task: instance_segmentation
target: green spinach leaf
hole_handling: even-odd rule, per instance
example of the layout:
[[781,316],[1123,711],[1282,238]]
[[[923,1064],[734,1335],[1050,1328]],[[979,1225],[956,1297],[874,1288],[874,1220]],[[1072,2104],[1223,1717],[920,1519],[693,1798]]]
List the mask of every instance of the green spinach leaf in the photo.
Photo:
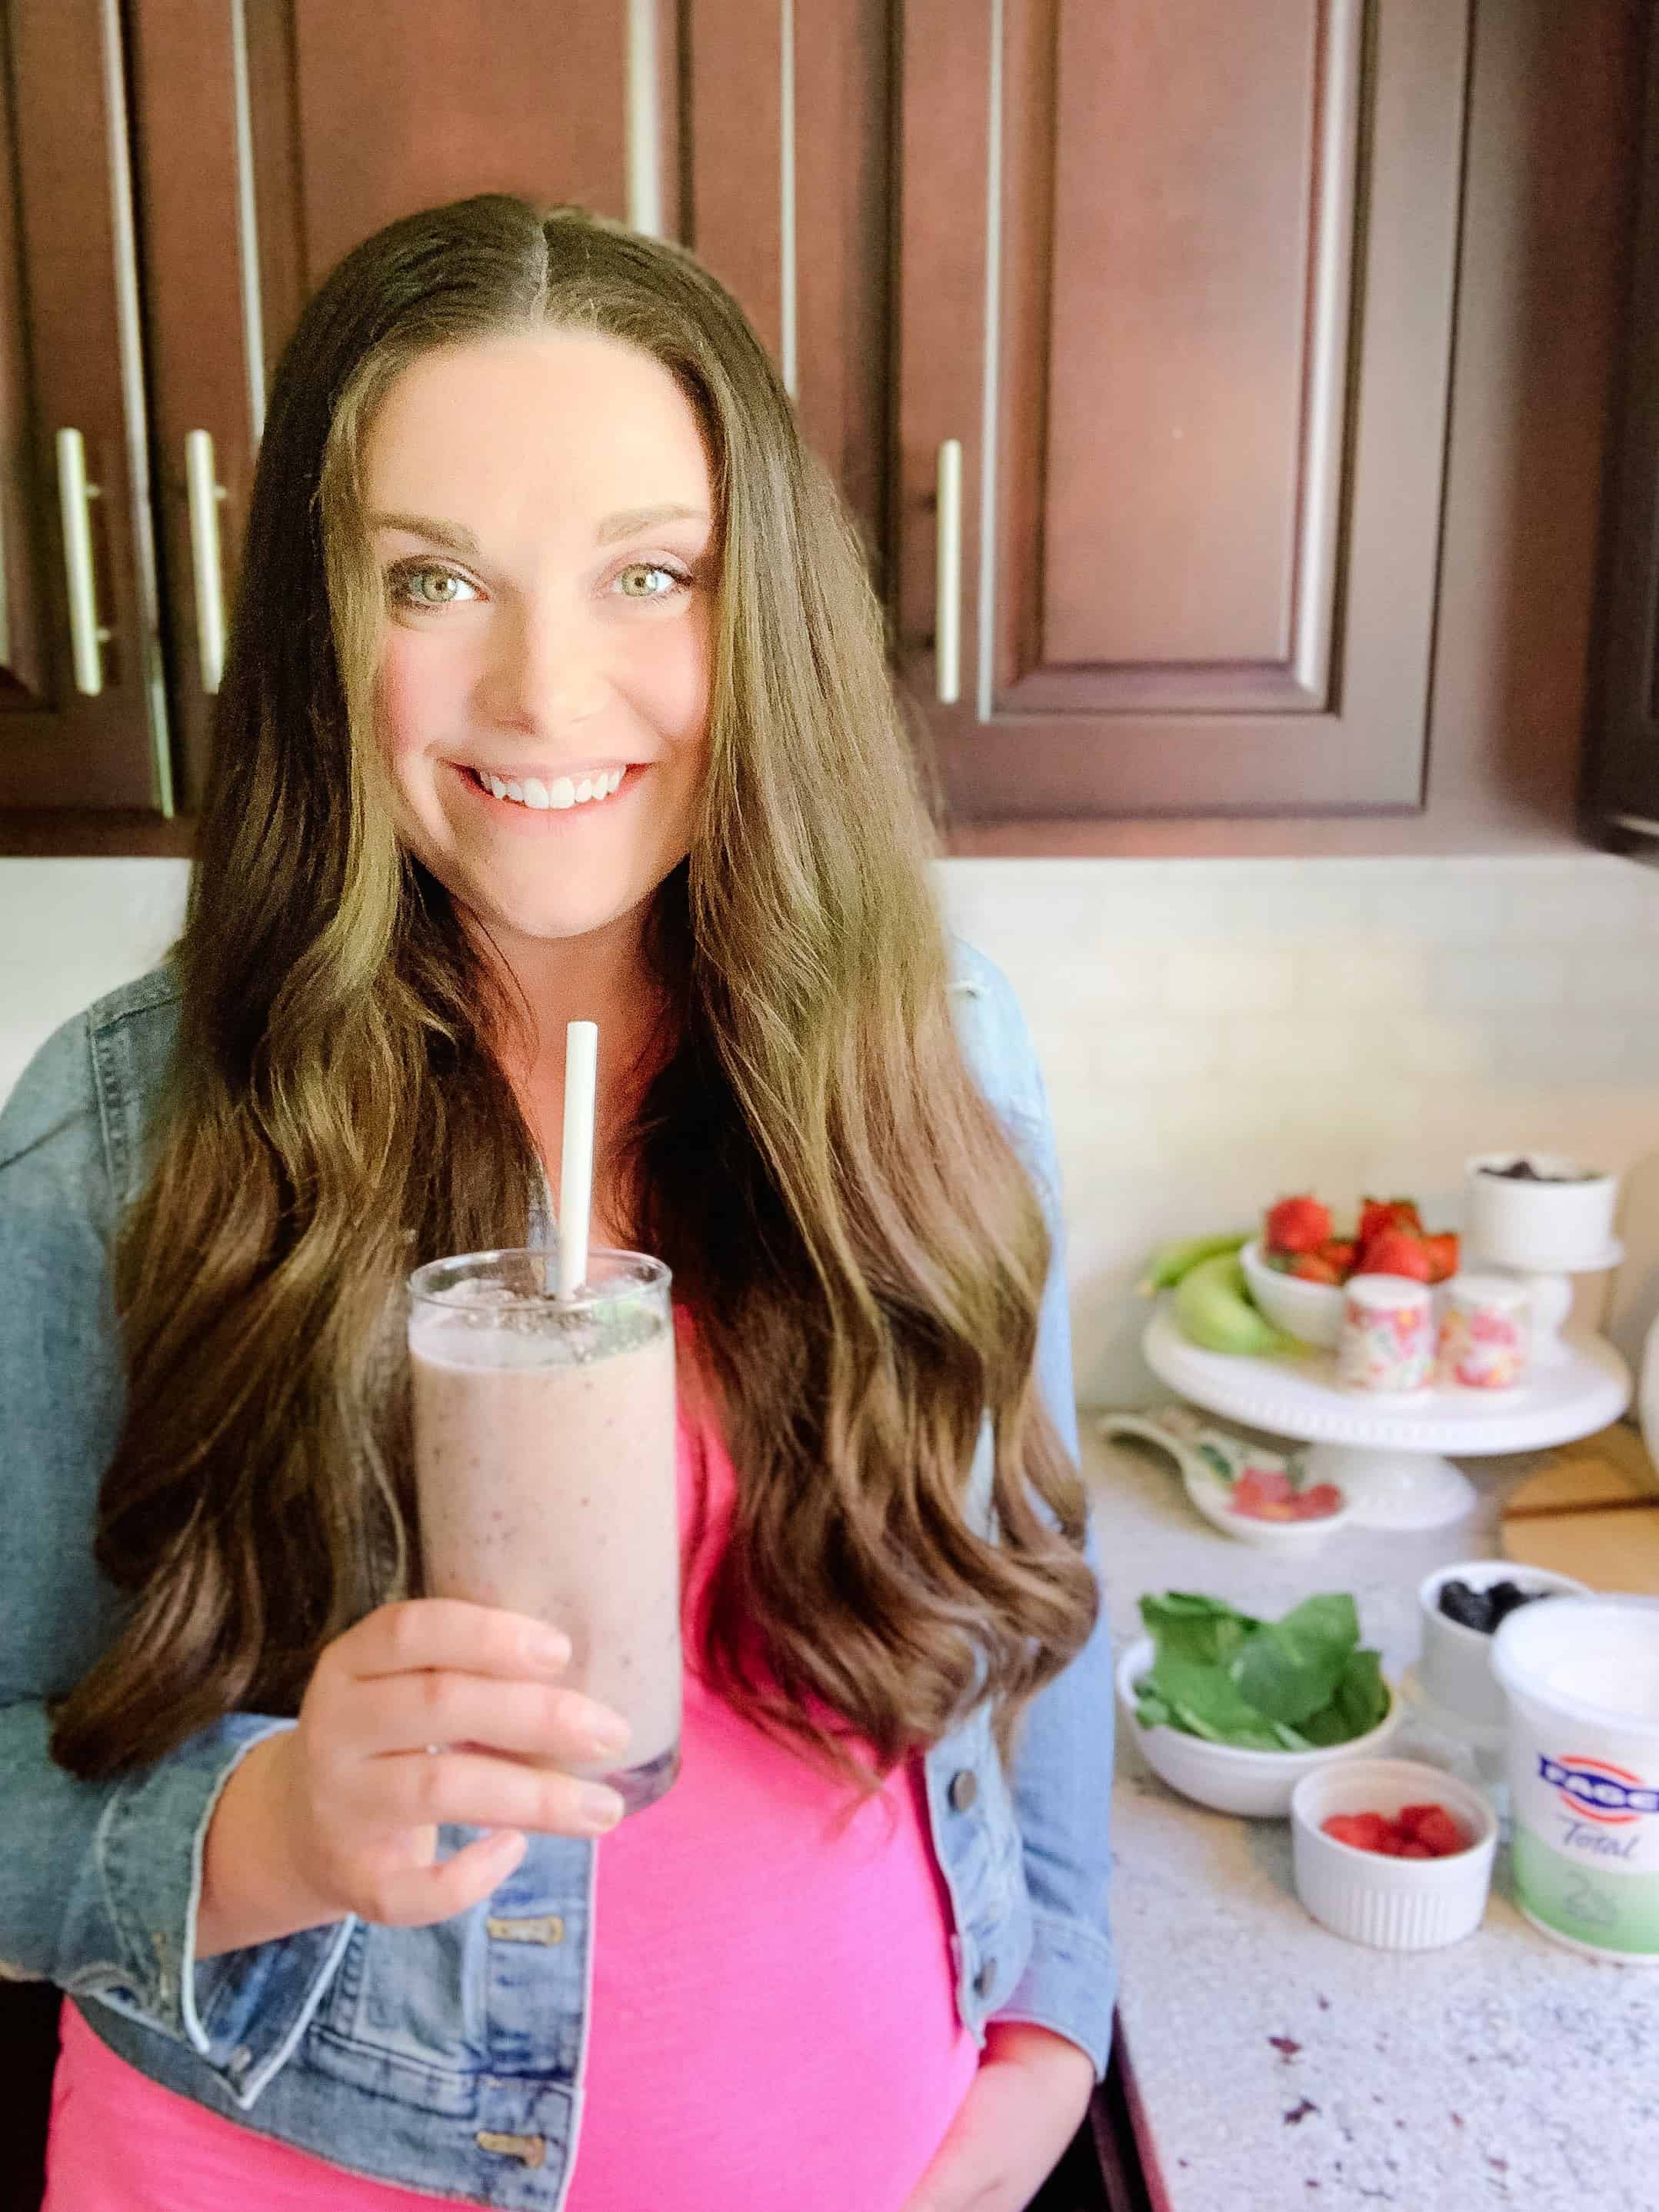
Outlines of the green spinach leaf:
[[1202,1593],[1173,1591],[1142,1596],[1139,1611],[1154,1642],[1154,1662],[1134,1688],[1142,1726],[1167,1725],[1212,1741],[1249,1749],[1301,1751],[1346,1742],[1376,1726],[1388,1710],[1389,1694],[1376,1650],[1360,1647],[1358,1609],[1350,1594],[1321,1594],[1305,1600],[1277,1622],[1262,1622]]

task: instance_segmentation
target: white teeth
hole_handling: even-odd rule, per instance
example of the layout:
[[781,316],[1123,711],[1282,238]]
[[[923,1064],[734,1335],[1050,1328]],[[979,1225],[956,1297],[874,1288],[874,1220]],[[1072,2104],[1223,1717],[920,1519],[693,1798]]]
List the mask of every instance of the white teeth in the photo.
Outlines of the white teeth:
[[577,781],[561,775],[547,785],[537,778],[504,781],[483,770],[474,771],[477,781],[497,799],[504,799],[538,811],[548,809],[564,810],[579,804],[591,804],[607,798],[619,789],[626,771],[621,769],[595,776],[586,776]]

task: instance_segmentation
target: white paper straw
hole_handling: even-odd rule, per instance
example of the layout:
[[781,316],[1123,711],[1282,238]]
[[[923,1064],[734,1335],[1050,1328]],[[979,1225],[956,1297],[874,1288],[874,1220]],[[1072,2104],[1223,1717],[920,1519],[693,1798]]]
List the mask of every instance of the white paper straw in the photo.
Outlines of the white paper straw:
[[581,1288],[587,1267],[592,1195],[598,1028],[592,1021],[572,1021],[568,1024],[558,1238],[558,1297],[569,1298]]

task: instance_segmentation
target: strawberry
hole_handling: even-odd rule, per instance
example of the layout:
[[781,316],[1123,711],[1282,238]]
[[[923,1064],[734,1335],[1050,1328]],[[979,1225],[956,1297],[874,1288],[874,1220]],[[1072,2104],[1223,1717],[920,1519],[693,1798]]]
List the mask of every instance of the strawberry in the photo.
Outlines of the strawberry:
[[1369,1848],[1365,1838],[1369,1832],[1364,1825],[1368,1816],[1357,1814],[1334,1814],[1327,1818],[1322,1824],[1323,1832],[1340,1842],[1358,1849]]
[[1407,1808],[1400,1817],[1405,1825],[1414,1813],[1417,1816],[1412,1830],[1415,1839],[1431,1856],[1449,1856],[1468,1848],[1468,1838],[1454,1817],[1437,1803],[1424,1807]]
[[1316,1256],[1327,1261],[1336,1269],[1339,1279],[1343,1279],[1354,1270],[1358,1248],[1355,1241],[1331,1237],[1320,1247]]
[[1288,1481],[1284,1474],[1257,1468],[1247,1468],[1234,1482],[1231,1501],[1231,1510],[1243,1516],[1269,1522],[1287,1522],[1297,1517]]
[[1386,1229],[1364,1246],[1359,1263],[1360,1271],[1369,1274],[1390,1274],[1407,1277],[1426,1283],[1431,1279],[1432,1261],[1423,1237],[1401,1228]]
[[1437,1284],[1449,1279],[1457,1273],[1460,1263],[1460,1238],[1455,1231],[1439,1235],[1425,1237],[1424,1243],[1430,1257],[1432,1271],[1429,1279],[1431,1283]]
[[1362,1248],[1368,1246],[1376,1236],[1391,1228],[1398,1228],[1422,1234],[1422,1226],[1416,1202],[1408,1199],[1397,1199],[1383,1202],[1367,1197],[1363,1200],[1358,1241]]
[[1336,1266],[1319,1253],[1307,1252],[1298,1255],[1287,1271],[1293,1278],[1333,1285],[1339,1285],[1343,1279]]
[[1271,1250],[1311,1255],[1334,1234],[1330,1210],[1309,1194],[1280,1200],[1267,1212],[1265,1243]]
[[1299,1520],[1311,1520],[1325,1517],[1341,1510],[1344,1500],[1341,1492],[1334,1484],[1318,1483],[1297,1493],[1293,1516]]

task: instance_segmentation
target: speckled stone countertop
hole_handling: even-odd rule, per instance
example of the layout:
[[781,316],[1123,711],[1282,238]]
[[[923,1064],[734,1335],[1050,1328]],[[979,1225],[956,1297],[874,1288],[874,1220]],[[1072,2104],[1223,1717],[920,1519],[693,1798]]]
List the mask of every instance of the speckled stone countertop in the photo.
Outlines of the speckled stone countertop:
[[[1537,2212],[1588,2203],[1659,2208],[1659,1969],[1626,1968],[1579,1956],[1537,1933],[1514,1907],[1503,1848],[1484,1923],[1469,1940],[1437,1950],[1396,1955],[1346,1942],[1314,1923],[1295,1897],[1288,1822],[1249,1820],[1210,1812],[1177,1796],[1149,1772],[1121,1724],[1113,1814],[1121,2042],[1157,2212],[1369,2212],[1379,2204],[1431,2212],[1498,2205]],[[1443,1529],[1405,1534],[1371,1531],[1339,1536],[1310,1560],[1285,1560],[1230,1540],[1199,1518],[1161,1455],[1098,1438],[1098,1415],[1082,1410],[1083,1466],[1094,1495],[1110,1619],[1120,1644],[1140,1632],[1135,1601],[1149,1589],[1201,1589],[1272,1618],[1314,1589],[1350,1589],[1391,1680],[1418,1656],[1417,1583],[1438,1564],[1495,1555],[1501,1496],[1540,1455],[1465,1462],[1480,1497],[1474,1515]],[[1435,1742],[1409,1723],[1389,1755],[1432,1754]]]

